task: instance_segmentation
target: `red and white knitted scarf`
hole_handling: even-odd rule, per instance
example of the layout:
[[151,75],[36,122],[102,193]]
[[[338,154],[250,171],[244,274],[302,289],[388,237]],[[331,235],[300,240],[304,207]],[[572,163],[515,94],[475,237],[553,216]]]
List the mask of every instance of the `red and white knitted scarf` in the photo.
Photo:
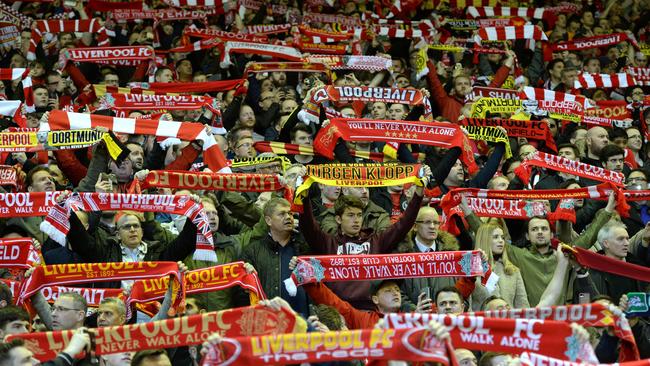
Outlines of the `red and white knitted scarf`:
[[258,54],[272,57],[284,60],[293,61],[302,61],[302,53],[296,48],[286,46],[249,42],[239,42],[229,41],[224,44],[221,56],[220,66],[224,68],[232,65],[230,58],[230,53]]
[[577,89],[610,88],[625,88],[635,86],[638,84],[634,77],[627,73],[605,74],[596,74],[580,73],[574,82],[574,88]]
[[[0,68],[0,80],[13,80],[20,79],[23,87],[23,93],[25,108],[25,112],[29,113],[35,111],[34,100],[33,102],[32,80],[29,74],[30,70],[27,68]],[[20,111],[19,107],[9,116],[13,116],[21,127],[25,127],[26,122]]]
[[124,118],[58,111],[51,111],[49,117],[49,122],[41,124],[40,131],[65,130],[104,127],[117,133],[152,135],[163,137],[175,137],[182,140],[191,141],[197,140],[203,142],[203,157],[206,164],[214,171],[218,171],[227,166],[226,160],[214,138],[206,132],[204,126],[198,123]]
[[222,14],[226,11],[230,9],[230,5],[234,2],[230,1],[214,0],[164,0],[164,2],[171,6],[179,8],[190,8],[194,7],[203,8],[209,8],[214,11],[216,11],[216,14]]
[[229,32],[225,31],[208,28],[199,28],[194,25],[191,25],[184,30],[183,33],[185,36],[202,38],[203,39],[218,38],[224,41],[235,41],[254,42],[261,43],[269,41],[266,36],[259,36],[250,34]]
[[5,268],[13,268],[28,269],[41,263],[40,250],[36,250],[34,246],[34,240],[30,238],[16,238],[12,239],[0,239],[0,267]]
[[543,19],[545,16],[546,8],[536,8],[514,7],[504,7],[500,6],[492,7],[481,7],[469,6],[466,10],[467,14],[475,18],[496,17],[511,17],[513,16],[537,19]]
[[538,151],[536,151],[522,162],[520,166],[515,169],[515,174],[526,184],[528,184],[532,168],[536,166],[563,172],[573,175],[603,182],[609,182],[619,187],[623,187],[625,177],[622,173],[610,170],[573,160],[563,157]]
[[119,46],[115,47],[92,47],[67,49],[61,52],[60,59],[62,70],[68,61],[83,62],[87,62],[120,66],[135,66],[143,62],[153,62],[155,54],[153,48],[149,46]]
[[544,57],[545,61],[552,61],[552,52],[565,51],[577,51],[587,49],[613,46],[625,41],[630,42],[635,48],[639,48],[633,36],[631,37],[626,33],[616,33],[612,34],[609,34],[576,39],[570,41],[554,43],[547,46],[544,50]]
[[98,42],[98,46],[103,46],[108,45],[109,41],[107,31],[100,23],[101,19],[95,19],[77,20],[41,20],[35,21],[35,25],[32,30],[29,49],[27,55],[27,60],[35,60],[36,56],[35,52],[38,45],[41,41],[44,33],[78,32],[89,32],[97,34]]
[[89,193],[84,192],[82,193],[75,193],[66,199],[62,205],[56,205],[52,207],[44,221],[40,224],[40,229],[56,242],[63,246],[66,244],[66,237],[70,228],[69,218],[72,211],[83,211],[87,212],[102,211],[129,210],[143,212],[162,212],[187,216],[197,227],[197,235],[196,248],[193,259],[217,262],[217,257],[214,248],[212,233],[202,204],[192,201],[190,197],[185,195],[161,195],[139,194]]
[[[136,94],[151,92],[158,94],[167,93],[201,93],[227,91],[235,89],[239,90],[247,79],[234,79],[230,80],[197,82],[169,82],[171,83],[155,82],[150,83],[144,82],[135,82],[129,83],[130,89],[127,93]],[[123,92],[124,88],[112,87],[105,87],[107,92]],[[96,93],[97,88],[95,87]]]
[[[535,25],[525,25],[521,26],[490,27],[479,29],[474,37],[475,42],[480,45],[483,40],[495,41],[523,39],[528,40],[548,41],[548,38],[541,28]],[[531,47],[534,47],[534,42],[531,42]]]
[[321,63],[329,66],[333,70],[360,70],[373,71],[377,72],[391,69],[392,65],[392,60],[388,57],[377,56],[347,55],[339,56],[323,55],[310,55],[305,58],[306,61],[312,63]]
[[521,99],[536,100],[565,101],[569,101],[576,102],[582,105],[584,109],[592,108],[593,107],[588,101],[588,99],[583,96],[566,93],[552,91],[552,90],[529,87],[524,87],[522,91],[519,94]]
[[637,67],[628,66],[624,70],[629,74],[637,81],[638,85],[643,85],[647,86],[650,85],[650,68],[646,67]]
[[219,106],[217,100],[211,97],[194,95],[171,95],[149,94],[133,94],[111,93],[106,93],[101,100],[105,107],[120,110],[181,110],[200,109],[204,107],[209,109],[214,113],[220,113]]

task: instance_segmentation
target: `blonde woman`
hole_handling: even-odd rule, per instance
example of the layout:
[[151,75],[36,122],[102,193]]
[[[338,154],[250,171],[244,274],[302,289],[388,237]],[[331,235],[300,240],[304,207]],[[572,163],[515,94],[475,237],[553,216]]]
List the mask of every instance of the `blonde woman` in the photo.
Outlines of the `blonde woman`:
[[481,249],[486,253],[493,272],[497,274],[499,278],[496,290],[490,295],[486,288],[477,281],[477,285],[472,297],[473,310],[478,310],[485,299],[491,295],[499,296],[505,300],[514,308],[526,308],[530,307],[524,284],[519,268],[514,265],[508,258],[506,247],[506,242],[503,229],[497,225],[488,223],[480,226],[476,232],[475,245],[475,249]]

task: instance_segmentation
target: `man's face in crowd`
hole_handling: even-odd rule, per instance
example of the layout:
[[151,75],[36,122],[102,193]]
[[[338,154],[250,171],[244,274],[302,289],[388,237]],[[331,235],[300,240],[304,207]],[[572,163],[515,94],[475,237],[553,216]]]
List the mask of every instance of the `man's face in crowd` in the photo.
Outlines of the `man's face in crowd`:
[[399,311],[401,304],[401,292],[399,286],[394,282],[384,282],[380,288],[377,291],[371,298],[373,302],[382,313],[395,312]]
[[8,65],[12,68],[25,68],[27,65],[27,61],[22,55],[18,54],[14,54],[11,58],[10,65]]
[[172,366],[171,362],[167,354],[164,353],[162,354],[154,356],[151,356],[144,358],[140,364],[142,366]]
[[47,78],[47,84],[48,92],[54,92],[61,93],[64,91],[65,85],[64,81],[60,75],[49,75]]
[[579,143],[581,141],[585,140],[587,136],[587,130],[583,129],[579,129],[575,131],[575,137],[570,139],[570,142],[573,144]]
[[576,155],[574,149],[570,147],[564,147],[559,149],[558,154],[559,156],[575,161],[577,161],[579,157],[577,156]]
[[510,310],[511,307],[505,300],[498,298],[491,301],[487,304],[486,305],[486,311],[495,311]]
[[77,325],[83,322],[85,315],[83,309],[76,307],[73,299],[68,296],[59,296],[52,307],[52,322],[53,330],[69,330],[76,329]]
[[562,62],[558,62],[553,65],[549,72],[552,77],[556,79],[561,79],[562,77],[562,73],[564,69],[564,63]]
[[51,175],[48,171],[39,171],[32,175],[32,184],[28,188],[28,192],[50,192],[55,191],[56,187],[55,188],[54,180]]
[[237,158],[251,158],[255,156],[255,152],[253,146],[253,139],[249,137],[245,137],[238,140],[235,145],[234,152]]
[[531,243],[535,247],[544,247],[550,244],[551,236],[551,232],[549,223],[546,219],[536,218],[532,218],[529,223],[527,232],[526,237]]
[[312,143],[312,139],[311,134],[304,131],[296,131],[294,138],[291,142],[291,143],[296,144],[307,145],[311,145]]
[[436,298],[436,302],[437,310],[438,314],[445,314],[458,315],[464,313],[464,305],[462,300],[456,292],[440,292]]
[[409,86],[410,84],[410,80],[406,77],[402,76],[398,76],[395,82],[396,86],[399,88],[405,88]]
[[285,86],[287,81],[286,72],[275,71],[271,73],[271,79],[274,85],[277,87]]
[[201,311],[205,311],[205,309],[200,309],[195,298],[187,298],[186,301],[185,316],[195,315],[200,313]]
[[119,353],[104,355],[101,356],[104,362],[104,366],[119,366],[130,365],[132,360],[133,352],[122,352],[124,353]]
[[459,76],[454,79],[454,91],[456,96],[458,97],[463,98],[471,92],[471,88],[470,79],[464,76]]
[[246,105],[245,105],[243,106],[242,106],[240,111],[239,120],[242,126],[249,128],[251,128],[255,125],[256,121],[255,115],[254,112],[250,106]]
[[622,173],[624,165],[624,158],[623,154],[618,154],[620,155],[615,155],[608,157],[604,165],[605,168],[611,170]]
[[501,176],[500,177],[496,177],[492,179],[489,183],[489,187],[490,189],[499,190],[507,190],[507,189],[509,185],[509,181],[507,177]]
[[98,327],[115,326],[124,325],[126,321],[125,315],[121,313],[116,305],[112,303],[104,303],[99,306],[97,313],[97,323]]
[[644,99],[644,93],[643,89],[639,87],[635,87],[632,92],[631,95],[631,102],[642,102]]
[[19,346],[11,349],[8,353],[8,358],[3,365],[14,366],[26,366],[41,365],[33,356],[33,354],[30,350],[23,346]]
[[61,35],[59,39],[60,47],[61,48],[68,48],[73,46],[74,44],[74,39],[73,35],[69,33],[66,33]]
[[213,233],[218,231],[219,225],[219,219],[218,212],[215,206],[211,202],[207,201],[202,201],[203,207],[207,217],[210,228]]
[[478,362],[476,356],[470,351],[466,349],[462,349],[456,348],[454,352],[456,358],[459,366],[477,366]]
[[109,73],[105,75],[104,79],[104,83],[109,86],[119,87],[119,78],[117,74]]
[[417,216],[419,216],[416,222],[416,233],[418,237],[424,240],[429,241],[437,239],[441,222],[439,216],[435,210],[428,210],[423,214]]
[[592,12],[590,11],[585,11],[581,19],[582,23],[585,27],[590,28],[595,24],[594,16]]
[[276,94],[275,90],[271,90],[269,91],[261,92],[259,104],[262,109],[264,110],[268,110],[274,102],[277,102]]
[[373,119],[385,119],[387,114],[387,108],[385,103],[381,102],[374,102],[372,105],[371,110],[371,114]]
[[345,235],[352,237],[356,237],[361,230],[363,219],[363,212],[360,208],[354,207],[346,207],[343,212],[340,216],[336,216],[335,219],[340,226],[341,232]]
[[58,166],[59,165],[53,164],[51,164],[47,167],[50,171],[51,175],[55,181],[57,183],[62,186],[66,186],[68,183],[68,181]]
[[191,75],[193,72],[192,63],[188,60],[182,60],[177,66],[177,72],[182,75]]
[[38,88],[33,91],[34,101],[35,108],[36,107],[47,107],[48,103],[49,96],[48,95],[48,90],[44,88]]
[[396,103],[393,103],[389,108],[386,114],[388,118],[388,119],[395,120],[403,120],[406,116],[406,109],[404,105]]
[[137,217],[132,215],[126,215],[121,217],[117,225],[118,229],[118,234],[123,245],[129,248],[136,248],[142,241],[143,232],[142,231],[141,224]]
[[24,334],[29,332],[28,325],[29,327],[29,322],[24,320],[16,320],[6,323],[5,325],[0,331],[0,339],[4,339],[5,336],[9,335],[20,334]]
[[455,164],[452,167],[448,176],[448,180],[449,179],[452,181],[453,185],[458,186],[464,181],[464,171],[463,166],[460,160],[457,160]]
[[574,86],[575,81],[577,77],[577,70],[563,70],[562,77],[562,81],[563,83],[567,89],[572,89]]
[[346,187],[341,191],[345,195],[349,195],[354,196],[360,199],[364,206],[364,207],[368,205],[370,199],[369,196],[369,191],[367,187]]
[[622,227],[614,227],[610,232],[609,238],[605,239],[602,244],[605,251],[606,255],[620,260],[624,259],[627,255],[629,250],[629,236],[626,229]]
[[399,59],[393,59],[392,62],[393,68],[393,72],[396,73],[402,73],[405,71],[404,66],[401,60]]
[[556,120],[550,118],[546,118],[542,120],[547,123],[548,126],[552,136],[557,136],[558,130],[558,125]]
[[173,75],[172,71],[168,69],[165,69],[155,78],[156,82],[169,83],[173,81]]
[[333,202],[338,198],[341,192],[341,187],[337,186],[332,186],[320,185],[321,192],[322,196],[323,196],[330,201]]
[[628,176],[626,180],[626,184],[629,185],[637,184],[642,186],[642,189],[647,189],[648,185],[648,181],[646,177],[642,172],[638,171],[632,171]]
[[280,114],[283,115],[287,115],[293,112],[298,106],[297,102],[295,100],[291,99],[286,99],[281,103],[281,107]]
[[132,162],[135,169],[140,170],[144,167],[144,151],[142,147],[138,144],[131,143],[126,146],[130,151],[128,158]]
[[265,221],[272,231],[279,232],[291,232],[294,227],[294,219],[289,205],[278,204],[272,212],[271,216],[265,216]]
[[596,73],[600,73],[601,69],[600,61],[597,59],[589,59],[587,63],[584,67],[585,71],[592,74]]
[[593,127],[587,131],[586,142],[587,146],[589,150],[592,154],[598,155],[602,149],[609,143],[609,136],[607,132],[608,131],[601,127]]

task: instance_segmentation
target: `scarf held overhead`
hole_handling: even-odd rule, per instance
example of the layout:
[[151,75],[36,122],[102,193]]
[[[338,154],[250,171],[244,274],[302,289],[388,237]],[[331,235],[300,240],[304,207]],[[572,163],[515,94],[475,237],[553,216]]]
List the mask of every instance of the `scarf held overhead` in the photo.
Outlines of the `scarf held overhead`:
[[298,257],[298,263],[290,278],[284,281],[289,295],[296,296],[297,286],[317,282],[344,281],[361,281],[406,278],[433,277],[469,277],[482,276],[484,284],[491,288],[496,285],[497,276],[491,272],[488,264],[482,260],[480,251],[448,251],[444,252],[374,255],[360,255],[317,256]]
[[67,235],[70,229],[69,217],[72,212],[81,210],[86,212],[101,211],[129,210],[143,212],[161,212],[186,216],[197,228],[196,250],[194,252],[193,259],[217,262],[217,258],[214,249],[212,233],[209,227],[208,220],[201,203],[196,203],[188,195],[161,195],[139,194],[95,193],[82,193],[73,193],[62,205],[57,205],[52,208],[45,219],[40,225],[40,229],[60,245],[65,246]]
[[573,254],[577,262],[581,265],[588,268],[629,278],[648,283],[650,283],[650,268],[643,266],[630,263],[603,255],[577,247],[569,247],[565,245],[561,247],[563,251]]
[[555,151],[557,150],[554,139],[546,122],[540,121],[514,120],[512,119],[492,119],[464,118],[459,121],[460,124],[466,126],[500,126],[505,128],[509,137],[523,137],[540,141],[544,141],[546,146],[547,147]]
[[73,130],[41,132],[32,131],[16,132],[0,132],[0,152],[30,152],[85,148],[97,144],[102,140],[105,133],[91,129],[80,129],[78,130]]
[[335,146],[339,138],[348,141],[386,141],[404,143],[411,143],[436,146],[446,148],[459,147],[463,152],[460,158],[471,174],[475,173],[478,169],[467,138],[457,125],[435,122],[431,122],[376,120],[350,119],[334,118],[329,125],[321,129],[315,139],[314,144],[315,149],[324,156],[333,159]]
[[34,246],[34,240],[30,238],[17,238],[13,239],[0,239],[0,268],[11,268],[28,269],[39,264],[40,264],[40,251],[36,250]]
[[141,189],[144,189],[152,187],[197,190],[210,190],[227,191],[250,192],[274,192],[284,188],[276,174],[256,174],[234,173],[226,174],[218,173],[175,171],[158,171],[154,170],[149,172],[143,181],[140,182]]
[[[279,312],[259,305],[252,307],[245,307],[181,317],[152,322],[110,327],[103,327],[97,328],[95,338],[95,354],[100,355],[123,352],[136,352],[143,349],[164,348],[198,345],[202,344],[208,336],[216,332],[227,337],[249,336],[267,334],[298,333],[306,331],[306,323],[291,311],[283,308]],[[50,360],[56,357],[57,353],[64,349],[70,341],[75,330],[32,333],[14,335],[12,339],[19,338],[25,340],[26,346],[34,353],[34,357],[42,361]]]

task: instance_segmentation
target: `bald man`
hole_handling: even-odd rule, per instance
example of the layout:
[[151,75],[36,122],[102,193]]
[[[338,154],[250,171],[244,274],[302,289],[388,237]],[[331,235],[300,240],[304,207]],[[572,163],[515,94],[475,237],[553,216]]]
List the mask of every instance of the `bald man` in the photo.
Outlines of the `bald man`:
[[459,366],[477,366],[478,362],[476,357],[470,350],[461,348],[456,348],[454,351],[455,356],[457,360]]
[[605,128],[596,126],[588,130],[585,140],[587,149],[586,156],[581,159],[582,162],[596,166],[602,166],[599,157],[602,149],[610,143],[609,138],[608,132]]

